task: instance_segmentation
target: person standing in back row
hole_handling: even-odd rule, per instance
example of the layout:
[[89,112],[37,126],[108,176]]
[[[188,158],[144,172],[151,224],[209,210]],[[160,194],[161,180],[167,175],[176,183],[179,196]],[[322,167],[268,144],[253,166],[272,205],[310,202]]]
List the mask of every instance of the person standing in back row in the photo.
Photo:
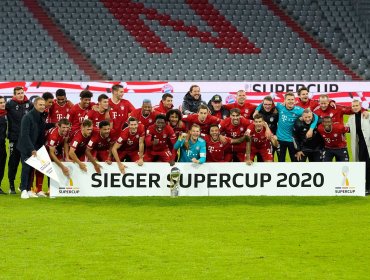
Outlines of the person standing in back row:
[[365,162],[365,166],[366,180],[365,179],[366,193],[369,194],[370,192],[370,118],[365,118],[361,112],[361,102],[358,100],[352,100],[352,109],[354,114],[349,117],[346,126],[350,127],[351,139],[351,143],[352,155],[353,161]]
[[8,128],[9,150],[8,173],[9,184],[10,188],[9,190],[10,194],[16,194],[15,187],[14,183],[19,164],[21,157],[20,153],[16,148],[20,131],[21,123],[22,119],[33,107],[33,105],[28,99],[25,95],[23,87],[15,87],[13,91],[13,98],[6,103],[6,107],[8,122]]
[[186,94],[183,99],[182,108],[182,114],[185,115],[196,114],[198,111],[199,106],[202,104],[206,105],[206,103],[202,100],[201,96],[200,87],[197,85],[192,85],[189,90]]
[[[5,98],[2,96],[0,96],[0,185],[4,176],[6,160],[7,156],[6,149],[6,142],[7,120],[6,112],[5,107]],[[0,189],[0,194],[6,194],[1,188]]]

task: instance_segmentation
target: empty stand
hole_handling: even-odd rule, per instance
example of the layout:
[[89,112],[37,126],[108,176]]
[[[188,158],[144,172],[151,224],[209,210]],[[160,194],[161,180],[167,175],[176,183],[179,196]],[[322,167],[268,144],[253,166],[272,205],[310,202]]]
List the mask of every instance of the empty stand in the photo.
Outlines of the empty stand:
[[[52,20],[38,3],[37,0],[23,0],[25,5],[42,26],[48,33],[59,45],[68,55],[73,61],[76,64],[93,80],[102,80],[103,77],[86,58],[85,56],[81,54],[77,48],[70,42],[70,39],[61,32],[58,26],[54,24]],[[51,71],[52,75],[56,74],[55,71]]]
[[[320,45],[324,47],[329,51],[347,67],[357,75],[366,79],[370,79],[369,71],[370,59],[369,53],[370,45],[369,37],[366,31],[366,27],[357,15],[353,1],[349,0],[327,1],[320,1],[320,2],[308,0],[278,0],[279,6],[284,9],[289,16],[318,41]],[[354,79],[361,79],[350,73],[334,61],[335,64]]]
[[52,80],[55,74],[54,78],[63,79],[62,75],[73,75],[78,76],[78,79],[85,80],[90,79],[83,71],[78,68],[63,50],[52,39],[23,4],[23,1],[0,1],[0,54],[1,58],[0,77],[3,80]]
[[[261,80],[347,80],[364,78],[370,79],[369,62],[369,45],[368,40],[349,5],[350,0],[330,1],[317,5],[317,1],[309,0],[294,1],[290,0],[263,1],[259,0],[198,0],[163,0],[139,1],[87,0],[83,1],[63,0],[37,0],[43,9],[76,49],[94,65],[107,79],[120,80]],[[35,79],[74,79],[83,80],[90,79],[86,71],[77,66],[66,52],[48,34],[46,26],[42,26],[24,6],[22,1],[10,1],[6,6],[2,0],[0,7],[2,29],[0,47],[4,63],[10,67],[0,66],[0,78],[5,79],[21,79],[25,77]],[[305,34],[294,28],[279,16],[269,3],[275,4],[300,28],[318,44],[308,41]],[[8,16],[14,12],[19,13],[16,19]],[[16,45],[19,41],[29,43],[22,45]]]

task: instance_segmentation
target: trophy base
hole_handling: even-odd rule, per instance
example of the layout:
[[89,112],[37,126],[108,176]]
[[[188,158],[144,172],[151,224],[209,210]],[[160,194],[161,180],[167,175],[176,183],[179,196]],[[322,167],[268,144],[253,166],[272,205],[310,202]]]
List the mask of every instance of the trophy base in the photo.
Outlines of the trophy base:
[[176,186],[175,188],[172,188],[170,192],[172,198],[174,198],[179,196],[179,190]]

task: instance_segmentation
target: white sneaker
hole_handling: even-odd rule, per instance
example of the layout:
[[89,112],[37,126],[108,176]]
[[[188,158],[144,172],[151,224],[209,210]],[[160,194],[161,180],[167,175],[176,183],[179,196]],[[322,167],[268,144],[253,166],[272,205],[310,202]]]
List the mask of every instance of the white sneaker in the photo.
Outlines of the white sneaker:
[[37,198],[38,196],[32,191],[28,191],[28,196],[31,198]]
[[25,190],[24,189],[21,193],[21,199],[28,199],[29,197],[29,195],[27,191]]
[[36,195],[39,197],[47,197],[47,195],[42,191],[38,192]]

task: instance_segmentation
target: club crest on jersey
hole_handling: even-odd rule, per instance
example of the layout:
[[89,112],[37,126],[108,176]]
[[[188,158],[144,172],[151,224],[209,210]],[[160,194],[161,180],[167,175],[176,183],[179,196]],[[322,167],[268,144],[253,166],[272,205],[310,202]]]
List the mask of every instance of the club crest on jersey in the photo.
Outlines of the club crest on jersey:
[[270,117],[270,122],[273,122],[274,121],[274,117]]
[[333,115],[333,113],[330,113],[330,117],[334,116]]
[[124,106],[120,106],[120,109],[123,110],[124,110]]
[[334,136],[335,137],[339,136],[335,133]]
[[134,136],[137,138],[139,138],[139,135]]
[[153,122],[152,119],[147,120],[150,122],[148,123],[152,123]]
[[164,133],[163,138],[167,138],[167,135],[165,134]]

